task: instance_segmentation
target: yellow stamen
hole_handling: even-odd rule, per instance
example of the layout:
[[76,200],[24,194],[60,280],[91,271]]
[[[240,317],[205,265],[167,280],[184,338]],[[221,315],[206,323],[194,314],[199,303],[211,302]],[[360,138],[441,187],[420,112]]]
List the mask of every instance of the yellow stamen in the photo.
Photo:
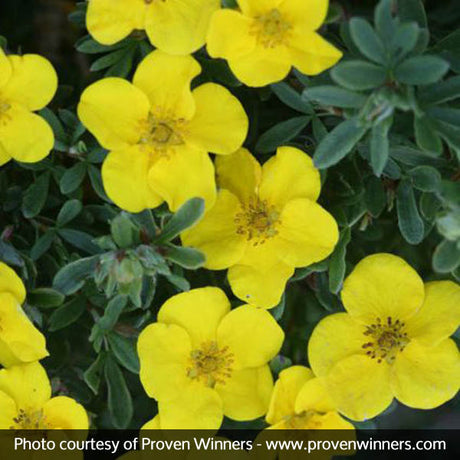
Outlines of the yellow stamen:
[[19,409],[17,416],[13,418],[13,424],[9,429],[33,430],[38,429],[48,429],[50,426],[45,417],[42,410],[29,410]]
[[213,388],[217,383],[224,384],[232,376],[233,354],[229,351],[228,347],[219,348],[215,341],[210,341],[202,344],[201,348],[192,351],[190,357],[191,364],[187,371],[187,376],[192,379],[200,381],[209,387]]
[[251,33],[256,36],[259,43],[266,48],[274,48],[282,44],[285,44],[289,37],[289,32],[292,28],[291,24],[285,20],[279,10],[273,8],[271,11],[265,14],[255,17],[255,19]]
[[262,244],[268,239],[278,234],[276,227],[280,223],[279,218],[279,214],[274,206],[269,205],[266,201],[262,201],[258,199],[253,199],[244,205],[241,213],[236,214],[235,218],[235,222],[237,226],[237,233],[247,236],[248,241],[253,241],[254,246]]
[[321,428],[321,423],[319,418],[325,413],[318,412],[313,410],[303,411],[304,412],[292,414],[284,417],[287,428],[295,430],[296,429],[303,429],[307,428],[312,429]]
[[405,323],[398,320],[394,321],[391,317],[387,317],[386,323],[379,318],[377,318],[375,323],[367,326],[364,332],[364,335],[374,340],[367,342],[362,345],[362,348],[367,350],[366,353],[370,358],[375,359],[379,363],[385,360],[390,364],[394,361],[398,352],[402,352],[410,340],[404,331]]
[[168,147],[180,145],[184,143],[180,133],[180,129],[183,123],[183,120],[159,119],[150,114],[148,119],[142,123],[140,128],[141,132],[140,138],[138,142],[140,145],[148,148],[154,151],[165,151]]
[[11,108],[11,105],[4,101],[0,100],[0,125],[1,125],[5,126],[11,119],[10,114],[9,116],[8,112]]

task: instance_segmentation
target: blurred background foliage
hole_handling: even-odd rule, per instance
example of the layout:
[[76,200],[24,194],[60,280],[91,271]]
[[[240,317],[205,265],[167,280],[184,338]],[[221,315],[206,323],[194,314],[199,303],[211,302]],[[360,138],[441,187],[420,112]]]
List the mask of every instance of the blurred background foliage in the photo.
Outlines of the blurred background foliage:
[[[398,254],[412,264],[425,279],[460,279],[460,9],[456,0],[332,1],[324,34],[344,52],[344,59],[334,69],[312,78],[293,71],[286,81],[257,90],[241,86],[223,61],[210,60],[203,49],[196,54],[204,70],[195,82],[216,81],[228,87],[243,102],[252,123],[246,145],[263,162],[275,152],[277,146],[289,143],[309,153],[322,171],[323,189],[320,202],[333,213],[341,228],[341,239],[330,259],[298,271],[290,281],[281,304],[271,311],[287,334],[282,354],[271,363],[275,374],[292,363],[307,364],[306,347],[311,330],[323,316],[343,309],[338,295],[345,275],[366,255],[382,251]],[[29,291],[25,310],[47,337],[50,356],[43,362],[53,377],[54,390],[74,396],[89,410],[94,427],[137,428],[157,411],[139,383],[135,341],[140,330],[155,319],[159,307],[169,296],[192,287],[211,285],[222,287],[231,296],[224,273],[200,269],[204,259],[199,252],[178,247],[177,235],[200,217],[204,209],[201,200],[191,200],[173,217],[165,206],[136,215],[120,212],[105,195],[99,169],[106,154],[76,118],[75,110],[82,88],[107,74],[130,78],[137,64],[152,48],[141,32],[112,47],[101,46],[88,37],[84,28],[85,4],[67,0],[1,0],[0,5],[0,44],[10,53],[40,53],[52,61],[60,77],[60,88],[50,107],[40,113],[53,127],[57,143],[50,157],[35,165],[8,164],[0,169],[0,259],[18,269]],[[433,411],[412,410],[396,403],[382,415],[359,426],[391,428],[460,427],[460,397]],[[226,421],[225,427],[263,427],[263,420],[242,424]],[[225,0],[224,6],[234,6],[233,0]]]

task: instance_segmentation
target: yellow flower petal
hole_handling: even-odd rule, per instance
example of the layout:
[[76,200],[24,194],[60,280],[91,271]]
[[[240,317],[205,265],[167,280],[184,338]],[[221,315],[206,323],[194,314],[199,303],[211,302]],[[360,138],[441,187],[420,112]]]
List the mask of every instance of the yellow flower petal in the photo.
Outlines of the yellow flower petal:
[[217,384],[216,389],[223,401],[223,409],[225,416],[238,421],[246,421],[255,419],[264,415],[267,411],[273,386],[273,381],[270,369],[268,364],[260,367],[233,371],[230,379],[226,380],[225,384]]
[[243,256],[247,243],[245,237],[237,233],[237,226],[234,219],[241,208],[239,201],[233,194],[226,190],[222,190],[218,193],[216,203],[198,223],[190,229],[184,232],[181,236],[183,245],[196,248],[203,252],[206,257],[206,262],[205,267],[214,270],[220,270],[225,269],[238,262]]
[[46,420],[50,427],[68,430],[87,430],[89,427],[89,423],[88,416],[83,406],[78,403],[73,399],[65,396],[57,396],[49,400],[44,404],[43,409]]
[[78,108],[78,116],[82,122],[97,139],[102,146],[108,149],[119,149],[137,143],[140,138],[142,125],[148,117],[150,106],[147,96],[140,90],[130,83],[120,78],[104,78],[86,88],[82,95]]
[[105,190],[110,199],[118,206],[127,211],[134,213],[140,212],[147,208],[155,208],[161,204],[164,200],[150,187],[148,176],[150,164],[149,154],[137,146],[133,146],[121,150],[111,151],[104,161],[102,168],[102,178]]
[[281,421],[284,417],[289,416],[295,413],[295,406],[299,391],[303,387],[306,382],[314,377],[312,372],[309,368],[302,366],[292,366],[280,372],[278,379],[275,384],[266,418],[267,423],[273,425]]
[[408,321],[407,328],[408,337],[415,337],[419,343],[429,346],[433,346],[454,333],[460,325],[460,286],[454,282],[448,281],[436,281],[425,284],[425,297],[424,302],[420,310]]
[[25,301],[26,295],[26,291],[23,283],[15,271],[2,262],[0,262],[0,293],[7,292],[11,293],[16,299],[19,304],[21,304]]
[[295,26],[304,30],[310,30],[308,31],[317,30],[322,25],[326,18],[329,5],[329,0],[284,0],[279,6],[279,11],[288,22]]
[[262,173],[262,169],[260,165],[253,155],[244,147],[229,155],[216,157],[215,161],[217,178],[217,183],[220,188],[227,189],[239,198],[242,203],[247,203],[250,199],[254,197],[260,182]]
[[212,83],[208,83],[202,85],[193,91],[193,95],[196,105],[196,111],[194,116],[187,125],[184,135],[185,139],[192,144],[209,152],[220,154],[229,154],[234,152],[241,147],[247,135],[248,129],[248,118],[239,100],[234,96],[225,87]]
[[183,429],[206,430],[218,430],[223,420],[223,413],[222,400],[215,390],[197,383],[184,388],[180,391],[176,398],[167,400],[160,400],[159,405],[159,411],[161,419],[161,425],[162,429]]
[[239,6],[245,15],[254,16],[262,13],[266,13],[273,9],[278,8],[283,1],[284,0],[237,0]]
[[368,324],[374,323],[377,317],[384,321],[388,316],[393,319],[405,320],[412,316],[421,307],[424,297],[424,286],[422,280],[413,268],[401,258],[390,254],[381,253],[369,256],[360,261],[350,275],[346,278],[341,295],[346,310],[355,318]]
[[201,72],[201,68],[198,62],[191,56],[171,56],[157,49],[151,53],[141,62],[136,71],[133,80],[134,85],[145,93],[149,98],[152,108],[153,114],[160,117],[177,120],[180,119],[189,119],[195,114],[195,101],[190,86],[193,79]]
[[216,58],[234,59],[249,53],[255,48],[256,42],[256,37],[251,32],[253,21],[236,10],[225,9],[216,12],[212,17],[207,37],[207,50],[210,56]]
[[329,372],[336,363],[352,355],[365,353],[362,345],[369,341],[364,334],[365,327],[354,321],[347,313],[337,313],[328,316],[321,320],[315,328],[310,338],[308,346],[308,352],[309,362],[314,373],[319,377],[324,376]]
[[0,294],[0,364],[7,366],[40,360],[48,355],[44,336],[35,327],[25,314],[15,297],[9,293],[4,292]]
[[137,347],[140,361],[140,379],[148,395],[153,398],[160,400],[173,398],[191,384],[191,380],[186,376],[186,370],[189,364],[190,353],[192,349],[189,335],[184,329],[174,324],[170,325],[156,323],[150,325],[143,330],[139,336]]
[[141,428],[141,430],[157,430],[161,429],[161,423],[159,414],[157,414],[153,419],[145,423]]
[[319,171],[314,167],[312,159],[305,153],[299,149],[291,147],[279,147],[275,156],[271,157],[263,166],[262,171],[262,180],[260,186],[260,197],[281,210],[290,200],[297,198],[307,198],[313,201],[317,200],[320,194],[321,184]]
[[[314,416],[313,421],[313,426],[310,425],[310,428],[322,430],[334,430],[333,436],[334,441],[346,441],[354,439],[353,434],[345,434],[337,430],[354,430],[354,426],[343,418],[335,411],[331,411],[324,414]],[[338,449],[336,455],[341,456],[345,454],[344,450]],[[327,439],[330,440],[330,433]],[[322,433],[318,436],[321,437]],[[350,453],[351,456],[354,453]]]
[[336,64],[342,56],[342,52],[336,48],[316,33],[303,29],[299,28],[293,31],[290,41],[290,53],[292,61],[292,65],[305,74],[310,75],[315,75],[320,73]]
[[214,172],[214,166],[208,155],[204,152],[187,145],[182,145],[168,151],[168,154],[162,157],[152,165],[149,174],[149,181],[150,187],[168,203],[169,207],[172,211],[176,211],[180,206],[190,199],[196,197],[204,198],[207,210],[214,204],[216,197],[216,190]]
[[15,401],[7,394],[0,390],[0,430],[9,430],[14,423],[13,420],[17,415],[18,412]]
[[304,384],[299,391],[295,403],[295,412],[300,413],[311,410],[324,413],[334,411],[336,410],[334,403],[327,391],[325,386],[324,379],[320,378],[313,378],[304,383]]
[[8,81],[11,76],[12,72],[11,64],[4,52],[2,48],[0,48],[0,88],[2,88]]
[[229,59],[229,66],[237,78],[246,85],[252,87],[261,87],[284,79],[288,74],[291,68],[291,56],[289,50],[283,46],[279,46],[272,48],[266,48],[261,45],[256,45],[253,51],[246,55],[233,59]]
[[231,352],[234,356],[234,369],[242,369],[250,367],[259,367],[264,365],[278,353],[284,339],[284,333],[272,316],[265,310],[244,305],[233,310],[224,317],[217,329],[217,341],[220,348],[228,346]]
[[8,101],[20,104],[25,108],[32,111],[39,110],[46,106],[52,99],[56,93],[58,82],[58,78],[55,69],[48,60],[38,55],[32,54],[21,56],[12,55],[8,57],[12,70],[12,74],[6,85],[2,87],[0,92],[3,98]]
[[153,1],[147,10],[146,17],[145,28],[151,42],[154,46],[170,54],[177,55],[185,55],[190,54],[202,47],[205,43],[206,35],[208,29],[212,14],[220,8],[220,0],[169,0],[166,2],[159,2]]
[[46,373],[43,367],[37,362],[23,364],[0,370],[0,391],[10,396],[16,403],[17,409],[39,409],[51,398],[51,387]]
[[86,20],[88,30],[95,40],[106,45],[111,45],[121,40],[130,34],[133,29],[143,29],[145,10],[146,5],[144,0],[92,0],[89,2]]
[[169,298],[162,306],[158,314],[158,321],[167,324],[174,324],[181,327],[187,331],[191,340],[192,347],[199,347],[205,342],[216,340],[216,333],[218,325],[225,316],[230,310],[230,303],[225,294],[221,289],[214,287],[204,287],[181,293]]
[[271,308],[279,304],[287,282],[290,277],[294,274],[294,268],[286,264],[277,257],[276,253],[276,249],[272,244],[270,239],[263,244],[255,247],[249,242],[246,252],[242,260],[236,265],[229,268],[228,275],[228,279],[233,292],[239,298],[252,305],[264,308]]
[[288,202],[281,213],[280,220],[281,224],[278,228],[278,235],[273,239],[276,245],[278,256],[288,265],[297,267],[306,266],[324,259],[332,253],[337,242],[339,236],[337,223],[333,217],[318,204],[308,199],[300,198]]
[[411,341],[401,353],[396,358],[391,382],[395,397],[404,404],[411,407],[423,409],[431,409],[439,406],[454,397],[460,388],[460,354],[455,342],[447,338],[435,346],[423,346],[415,340]]
[[390,384],[390,367],[384,360],[380,363],[375,360],[363,355],[353,355],[340,361],[330,371],[325,380],[327,389],[338,411],[350,419],[360,421],[375,417],[386,409],[392,401],[393,395]]
[[0,143],[5,153],[17,161],[27,163],[31,163],[40,161],[48,155],[53,147],[54,141],[54,135],[52,129],[44,119],[38,115],[30,112],[19,105],[13,104],[6,113],[7,118],[5,123],[0,125]]

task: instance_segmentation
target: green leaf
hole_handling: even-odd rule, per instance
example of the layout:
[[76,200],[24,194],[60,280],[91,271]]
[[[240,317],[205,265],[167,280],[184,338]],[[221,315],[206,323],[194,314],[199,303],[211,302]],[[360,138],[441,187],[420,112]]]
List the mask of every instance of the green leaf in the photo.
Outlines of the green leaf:
[[331,71],[331,76],[334,81],[345,88],[352,90],[365,90],[377,88],[385,83],[386,75],[385,70],[379,66],[365,61],[357,60],[352,60],[348,61],[345,61],[335,66]]
[[420,100],[422,104],[429,105],[441,104],[455,99],[460,98],[460,75],[459,75],[440,82],[434,85],[421,89],[420,93]]
[[169,260],[187,269],[195,270],[201,267],[206,263],[206,259],[203,253],[196,249],[192,248],[174,246],[169,244],[165,251],[164,257]]
[[117,245],[121,248],[128,248],[134,245],[135,239],[135,233],[136,229],[130,219],[128,213],[122,212],[113,219],[111,223],[111,232],[113,239]]
[[404,180],[400,182],[397,191],[397,205],[398,225],[402,235],[407,242],[413,245],[419,244],[423,240],[424,234],[424,224],[417,207],[414,191],[409,180]]
[[50,173],[46,172],[38,177],[34,183],[27,189],[24,195],[22,206],[22,212],[25,218],[29,219],[34,217],[38,215],[43,208],[46,202],[48,195],[50,177]]
[[114,332],[110,332],[107,336],[108,341],[111,349],[115,357],[120,364],[128,370],[133,373],[138,374],[140,369],[139,359],[137,355],[135,341],[131,340],[120,335]]
[[379,36],[377,35],[371,25],[363,18],[353,17],[350,22],[350,31],[351,37],[362,54],[372,61],[380,64],[384,64],[387,58],[383,43]]
[[27,301],[29,304],[43,308],[52,308],[60,306],[65,301],[65,296],[59,292],[53,289],[49,288],[38,288],[28,292]]
[[397,0],[398,15],[403,22],[414,21],[422,28],[427,28],[427,19],[422,0]]
[[425,55],[423,56],[416,56],[408,59],[401,63],[395,70],[395,77],[399,82],[410,85],[426,85],[434,83],[441,79],[445,75],[449,68],[449,64],[444,60],[436,56]]
[[389,157],[389,142],[388,133],[393,122],[392,117],[385,119],[381,122],[373,127],[371,132],[370,149],[370,155],[371,165],[375,175],[380,177],[384,169]]
[[322,169],[328,168],[338,162],[348,154],[363,136],[366,132],[367,128],[359,125],[356,119],[350,119],[341,123],[325,136],[317,148],[313,158],[317,168]]
[[349,227],[347,227],[341,232],[339,241],[333,253],[330,258],[329,267],[329,286],[330,292],[336,294],[341,290],[346,269],[346,258],[347,246],[351,239],[351,231]]
[[263,153],[268,153],[276,150],[281,145],[295,138],[307,126],[311,119],[311,116],[301,116],[299,117],[295,117],[277,124],[261,135],[255,147],[256,151]]
[[93,62],[89,70],[93,72],[105,69],[121,61],[126,55],[126,49],[124,48],[112,52],[109,54],[105,55]]
[[112,202],[111,201],[107,196],[104,190],[104,188],[102,180],[101,173],[99,169],[92,165],[88,168],[89,179],[90,177],[91,184],[94,190],[101,199],[108,202]]
[[366,188],[364,198],[368,212],[374,217],[378,217],[382,212],[387,204],[387,198],[385,190],[383,185],[382,180],[374,176],[371,176],[366,184]]
[[67,195],[75,191],[82,183],[85,177],[87,169],[87,165],[83,162],[79,162],[67,170],[66,170],[61,178],[59,185],[62,193]]
[[456,241],[443,240],[436,248],[433,255],[433,268],[436,272],[441,273],[449,273],[455,270],[460,264],[460,249]]
[[42,257],[50,248],[54,241],[56,237],[56,233],[54,229],[50,229],[43,234],[35,243],[31,249],[30,253],[30,257],[35,261]]
[[63,228],[65,229],[59,229],[58,232],[59,236],[60,236],[69,243],[79,249],[89,254],[96,254],[101,252],[99,247],[93,242],[94,236],[88,234],[84,232],[72,229]]
[[428,117],[424,115],[420,116],[414,116],[414,126],[415,138],[418,146],[423,150],[435,152],[439,154],[442,152],[442,142],[440,136],[437,134]]
[[170,241],[177,237],[180,233],[194,225],[203,215],[205,204],[203,198],[192,198],[182,205],[166,224],[156,241],[159,244]]
[[81,297],[76,297],[76,298],[67,303],[54,311],[49,320],[49,329],[51,332],[59,330],[64,328],[72,324],[77,321],[84,312],[86,308],[86,299]]
[[79,215],[83,208],[82,203],[76,199],[65,202],[58,215],[57,220],[57,225],[62,227],[71,221]]
[[409,171],[409,175],[412,177],[413,183],[414,188],[426,192],[436,192],[440,189],[441,183],[442,178],[440,173],[434,168],[430,166],[419,166]]
[[306,100],[294,89],[285,82],[279,82],[281,83],[272,84],[271,89],[282,102],[293,109],[303,113],[310,114],[314,113],[313,108],[310,103]]
[[108,406],[112,421],[115,427],[119,429],[126,429],[130,424],[133,414],[133,408],[132,399],[122,372],[112,355],[108,353],[105,364],[105,376],[108,389]]
[[366,103],[366,97],[361,94],[332,85],[326,85],[320,86],[306,88],[303,93],[302,96],[303,99],[315,101],[322,105],[344,108],[360,108]]
[[105,45],[101,44],[88,36],[76,43],[76,48],[79,52],[87,54],[98,54],[107,53],[125,47],[134,41],[130,39],[123,40],[113,45]]
[[376,7],[374,13],[374,19],[375,25],[377,32],[384,43],[389,43],[394,36],[396,24],[392,16],[392,0],[381,0]]
[[101,352],[97,357],[97,358],[91,365],[83,374],[84,380],[88,386],[93,392],[93,393],[97,395],[99,390],[101,378],[101,374],[103,373],[105,361],[105,352]]
[[118,321],[120,316],[127,304],[128,298],[124,295],[118,295],[110,300],[110,301],[105,309],[103,317],[99,319],[98,324],[101,329],[106,330],[111,330],[115,326]]
[[456,128],[460,128],[460,109],[448,107],[432,107],[427,110],[427,113],[438,120],[444,123],[450,124]]
[[399,26],[392,42],[392,50],[398,60],[400,60],[404,57],[414,49],[417,43],[419,36],[420,30],[416,23],[404,23]]
[[99,260],[99,256],[93,256],[91,257],[83,258],[70,263],[59,270],[55,276],[53,282],[53,288],[65,295],[70,295],[78,291],[84,284],[87,278],[91,276],[96,269]]

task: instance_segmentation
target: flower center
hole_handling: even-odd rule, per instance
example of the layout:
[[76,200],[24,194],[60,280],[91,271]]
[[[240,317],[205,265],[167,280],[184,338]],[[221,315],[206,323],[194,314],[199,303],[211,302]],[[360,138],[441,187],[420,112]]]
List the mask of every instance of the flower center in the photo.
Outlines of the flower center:
[[19,409],[17,416],[13,418],[14,425],[9,428],[12,429],[31,430],[40,429],[45,430],[51,427],[50,426],[45,417],[42,410],[37,410],[27,411],[23,409]]
[[256,36],[259,43],[266,48],[273,48],[286,42],[289,32],[292,27],[290,23],[285,20],[278,9],[272,9],[271,11],[265,14],[255,17],[255,21],[253,25],[252,34]]
[[180,125],[184,122],[177,120],[162,120],[158,119],[151,114],[150,114],[148,119],[142,123],[141,130],[141,135],[138,143],[143,146],[151,147],[156,151],[165,149],[170,146],[179,145],[183,144],[183,140],[179,132]]
[[219,348],[215,341],[211,341],[203,343],[200,349],[193,350],[190,355],[191,366],[187,370],[187,376],[194,380],[200,381],[209,387],[213,388],[217,383],[224,384],[232,376],[233,354],[229,351],[228,347]]
[[277,235],[278,232],[276,227],[279,223],[279,214],[274,206],[269,205],[266,201],[262,201],[258,199],[252,199],[248,203],[243,205],[242,212],[236,214],[235,218],[235,222],[237,226],[237,234],[246,235],[248,241],[253,241],[254,246],[264,243],[267,239]]
[[391,317],[388,317],[386,322],[384,322],[379,318],[377,318],[375,323],[365,328],[364,335],[373,340],[363,344],[362,348],[367,349],[366,354],[373,359],[377,359],[378,364],[384,360],[385,360],[390,364],[395,360],[397,353],[403,351],[410,340],[404,331],[405,323],[398,320],[394,321]]

